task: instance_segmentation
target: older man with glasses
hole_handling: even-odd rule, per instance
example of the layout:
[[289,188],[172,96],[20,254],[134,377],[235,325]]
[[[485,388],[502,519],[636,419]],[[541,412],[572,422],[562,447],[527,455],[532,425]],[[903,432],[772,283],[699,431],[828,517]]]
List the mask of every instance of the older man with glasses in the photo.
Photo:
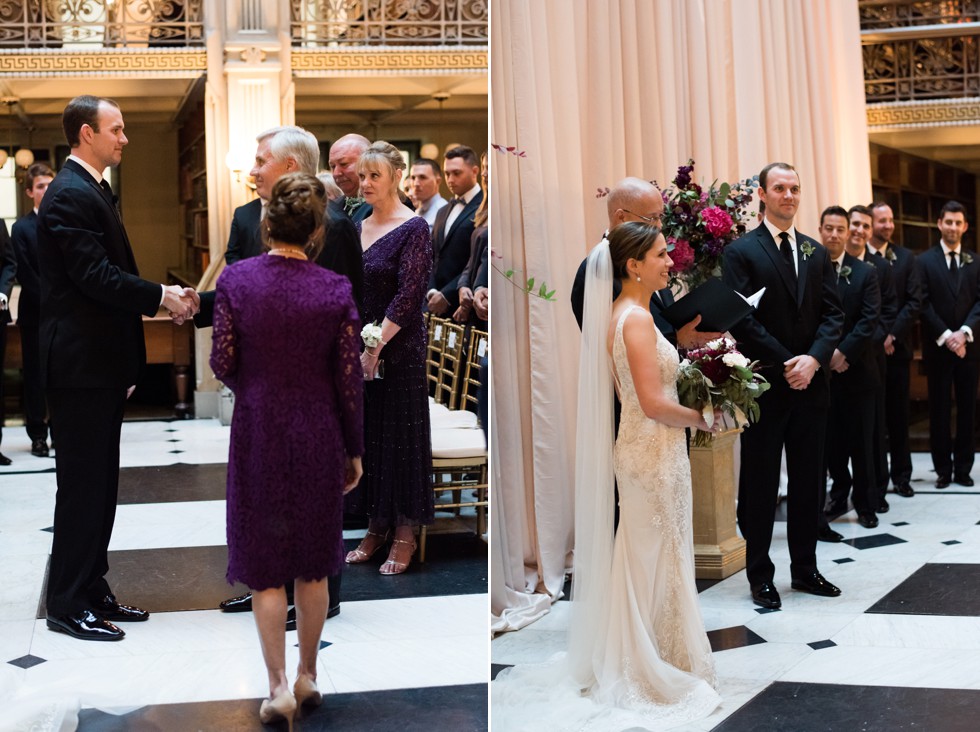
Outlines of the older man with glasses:
[[[650,182],[634,177],[628,177],[620,181],[610,190],[607,200],[609,227],[603,236],[607,236],[610,230],[622,223],[633,221],[641,221],[660,228],[664,207],[663,199],[659,190]],[[654,293],[650,302],[650,309],[658,329],[675,347],[686,349],[695,348],[723,334],[696,330],[700,316],[676,330],[662,315],[663,311],[675,301],[669,287]],[[584,259],[577,271],[571,291],[572,308],[580,328],[582,324],[586,263]],[[612,299],[619,297],[621,286],[618,279],[613,279]]]

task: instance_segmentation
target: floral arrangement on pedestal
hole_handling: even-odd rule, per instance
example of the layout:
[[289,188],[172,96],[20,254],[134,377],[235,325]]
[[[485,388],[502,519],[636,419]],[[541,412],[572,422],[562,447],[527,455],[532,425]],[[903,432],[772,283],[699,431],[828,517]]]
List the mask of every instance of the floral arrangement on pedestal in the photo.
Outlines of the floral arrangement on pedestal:
[[682,282],[691,290],[711,278],[721,275],[721,258],[725,247],[746,232],[748,219],[756,213],[748,209],[758,184],[758,175],[732,184],[715,180],[706,189],[693,180],[694,160],[690,159],[686,165],[680,166],[671,186],[663,190],[664,209],[662,227],[674,265],[671,272],[671,286],[675,287]]
[[[760,409],[756,400],[763,393],[769,389],[770,385],[765,378],[756,372],[759,362],[751,362],[737,350],[735,342],[725,337],[708,342],[704,347],[687,351],[686,357],[679,366],[677,382],[678,396],[681,404],[701,411],[708,425],[712,425],[716,407],[733,420],[733,428],[746,427],[760,419]],[[711,433],[698,430],[693,439],[694,447],[705,447],[711,441]]]

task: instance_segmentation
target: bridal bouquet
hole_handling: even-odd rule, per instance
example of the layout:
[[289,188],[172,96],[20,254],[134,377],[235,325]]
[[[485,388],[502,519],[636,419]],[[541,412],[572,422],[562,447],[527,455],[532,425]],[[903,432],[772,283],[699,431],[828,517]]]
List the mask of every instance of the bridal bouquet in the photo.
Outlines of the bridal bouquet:
[[757,176],[733,184],[714,181],[706,188],[693,181],[694,159],[679,168],[672,185],[662,191],[665,207],[662,219],[664,235],[671,249],[670,256],[674,263],[671,273],[671,286],[683,281],[690,291],[710,278],[721,275],[721,259],[724,248],[732,241],[745,233],[747,220],[754,214],[748,208],[758,184]]
[[[759,362],[751,362],[737,350],[734,342],[727,338],[720,338],[709,342],[702,348],[689,350],[686,357],[679,366],[677,386],[679,400],[682,405],[701,411],[708,425],[713,425],[714,408],[720,408],[724,414],[732,418],[735,427],[746,427],[759,419],[760,411],[756,399],[770,388],[770,383],[755,371]],[[703,447],[710,443],[711,433],[698,430],[694,438],[694,446]]]

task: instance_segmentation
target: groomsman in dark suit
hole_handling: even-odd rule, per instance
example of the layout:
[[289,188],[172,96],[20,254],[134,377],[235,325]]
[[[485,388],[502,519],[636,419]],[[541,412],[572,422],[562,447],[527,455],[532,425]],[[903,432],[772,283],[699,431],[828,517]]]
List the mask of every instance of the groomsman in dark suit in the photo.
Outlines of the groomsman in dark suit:
[[[624,222],[640,221],[659,227],[664,209],[663,199],[659,190],[650,182],[634,177],[627,177],[615,184],[607,196],[607,210],[609,227],[602,237],[608,236],[609,231]],[[700,316],[676,330],[662,315],[663,311],[674,303],[672,290],[668,287],[654,293],[650,301],[650,310],[658,330],[676,347],[687,349],[698,347],[722,335],[714,332],[703,332],[696,330]],[[580,329],[582,324],[587,256],[581,263],[576,273],[570,295],[573,312]],[[621,289],[620,281],[614,278],[612,292],[613,300],[619,296]]]
[[868,207],[857,205],[848,210],[849,226],[849,237],[845,247],[848,255],[876,267],[880,297],[880,315],[875,329],[873,355],[880,376],[873,382],[875,419],[872,428],[872,460],[874,468],[874,482],[877,492],[876,509],[877,513],[885,513],[890,509],[885,497],[888,485],[888,474],[885,407],[885,371],[886,367],[884,342],[897,314],[897,303],[891,269],[883,259],[872,257],[868,249],[872,228],[872,212]]
[[360,195],[360,181],[356,169],[358,160],[371,143],[365,136],[353,133],[342,136],[330,146],[328,165],[336,183],[345,196],[329,203],[328,208],[334,218],[345,216],[355,223],[362,221],[370,215],[373,209]]
[[723,280],[738,292],[751,293],[767,288],[756,310],[732,330],[744,355],[763,364],[761,371],[772,387],[760,397],[761,420],[742,433],[737,519],[746,544],[747,575],[754,603],[766,608],[779,608],[782,602],[773,581],[775,568],[769,556],[783,447],[786,453],[788,482],[788,535],[793,589],[825,596],[839,596],[840,590],[821,575],[816,564],[819,499],[829,398],[828,369],[840,336],[843,320],[834,271],[824,246],[795,230],[794,221],[802,193],[796,169],[785,163],[772,163],[761,170],[759,194],[767,206],[763,224],[726,247],[723,259]]
[[878,202],[871,205],[873,220],[872,238],[869,246],[872,264],[882,260],[890,268],[896,299],[896,315],[890,326],[885,323],[886,335],[883,346],[886,365],[885,400],[888,450],[890,454],[890,478],[896,494],[905,497],[914,496],[914,490],[910,485],[912,466],[909,442],[909,421],[910,365],[913,354],[912,339],[913,327],[921,307],[920,285],[914,255],[905,248],[895,245],[891,240],[895,229],[892,209],[886,203]]
[[458,278],[465,268],[470,256],[475,214],[483,199],[483,192],[479,185],[480,163],[473,150],[465,146],[458,146],[447,151],[443,167],[447,185],[455,197],[438,211],[432,230],[434,261],[427,297],[427,310],[436,315],[448,317],[459,308],[458,289]]
[[[2,429],[4,418],[4,400],[2,376],[5,355],[7,324],[11,321],[9,302],[17,270],[16,261],[5,223],[0,219],[0,439],[2,439]],[[0,452],[0,465],[10,465],[12,461]]]
[[[975,484],[970,475],[974,461],[974,427],[980,357],[980,345],[975,340],[975,333],[980,324],[980,264],[972,253],[962,249],[961,240],[968,227],[964,206],[952,200],[943,207],[938,222],[941,242],[918,256],[917,264],[922,290],[922,308],[921,313],[923,358],[927,375],[929,403],[930,445],[937,488],[947,488],[951,480],[961,485],[970,486]],[[956,430],[955,440],[951,437],[952,394],[955,390]]]
[[63,112],[63,128],[72,153],[46,192],[38,212],[38,256],[41,284],[40,362],[57,443],[56,461],[57,483],[53,539],[47,588],[47,628],[85,640],[121,640],[125,634],[113,622],[147,620],[147,611],[118,603],[105,578],[108,568],[107,550],[112,532],[118,491],[119,441],[125,401],[132,392],[146,359],[141,315],[154,316],[161,305],[180,317],[190,317],[197,308],[192,291],[141,280],[110,186],[102,177],[103,169],[119,165],[127,141],[121,112],[114,101],[85,95],[71,100]]
[[39,363],[40,277],[37,250],[37,211],[48,187],[54,178],[54,171],[44,163],[36,163],[27,170],[25,177],[26,192],[33,204],[32,211],[14,223],[11,233],[11,240],[17,262],[17,278],[21,288],[18,307],[18,324],[22,345],[24,403],[26,430],[32,442],[31,454],[38,457],[49,457],[48,437],[47,410]]
[[[860,525],[873,529],[879,524],[876,515],[879,499],[875,477],[874,455],[875,389],[881,380],[877,362],[878,343],[875,335],[879,326],[881,297],[875,268],[852,255],[852,250],[863,254],[870,228],[870,215],[853,208],[849,213],[837,205],[825,210],[821,216],[821,238],[835,271],[844,317],[841,339],[830,361],[830,408],[827,425],[826,462],[832,481],[830,516],[845,513],[853,479],[853,501]],[[818,514],[821,540],[832,540],[827,519],[822,510]],[[825,474],[821,487],[821,510],[825,499],[826,479]],[[869,228],[864,228],[864,217]]]

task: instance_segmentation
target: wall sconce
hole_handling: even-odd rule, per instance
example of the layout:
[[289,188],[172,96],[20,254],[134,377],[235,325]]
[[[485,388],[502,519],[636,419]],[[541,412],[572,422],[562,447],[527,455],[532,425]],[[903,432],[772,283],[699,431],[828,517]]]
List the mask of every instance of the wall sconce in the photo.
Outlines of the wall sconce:
[[[244,157],[233,148],[228,151],[225,158],[226,167],[235,175],[235,179],[237,183],[247,182],[248,174],[252,166],[252,159]],[[246,174],[243,182],[242,174]]]
[[32,150],[29,148],[21,148],[16,151],[14,158],[16,165],[25,169],[32,165],[35,159]]

